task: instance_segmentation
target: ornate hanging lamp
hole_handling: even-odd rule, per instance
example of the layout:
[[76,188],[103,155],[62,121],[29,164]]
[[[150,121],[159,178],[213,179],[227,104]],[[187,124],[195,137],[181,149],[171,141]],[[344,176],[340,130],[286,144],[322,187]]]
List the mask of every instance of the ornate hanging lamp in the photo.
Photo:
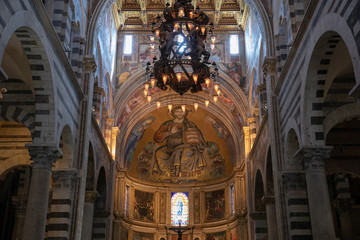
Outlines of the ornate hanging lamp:
[[152,63],[148,62],[146,70],[148,79],[145,85],[146,88],[155,86],[164,91],[168,89],[169,87],[181,95],[188,91],[195,93],[202,90],[202,84],[205,83],[208,87],[212,78],[215,82],[218,75],[218,69],[215,63],[209,63],[210,54],[206,49],[204,44],[209,34],[213,47],[217,38],[213,35],[213,24],[209,22],[209,17],[198,8],[195,10],[190,0],[177,0],[174,4],[173,9],[168,2],[163,12],[163,17],[157,16],[157,22],[152,22],[152,32],[150,35],[151,46],[155,49],[155,36],[159,37],[159,42],[160,58],[154,57]]

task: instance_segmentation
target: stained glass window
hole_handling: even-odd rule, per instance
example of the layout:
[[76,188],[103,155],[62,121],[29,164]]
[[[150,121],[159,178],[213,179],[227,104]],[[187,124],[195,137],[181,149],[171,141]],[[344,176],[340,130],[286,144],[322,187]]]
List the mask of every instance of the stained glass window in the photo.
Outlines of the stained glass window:
[[234,186],[232,186],[234,185],[230,186],[230,191],[231,197],[230,195],[231,205],[231,215],[234,215],[235,213],[235,207],[234,194],[235,196]]
[[130,55],[132,54],[133,40],[133,36],[131,35],[125,35],[124,42],[124,54],[126,55]]
[[189,204],[188,193],[184,193],[178,192],[176,193],[172,193],[171,198],[171,225],[176,226],[178,226],[180,221],[181,221],[181,225],[184,226],[188,224],[189,218]]
[[230,35],[230,54],[239,54],[239,39],[238,35]]

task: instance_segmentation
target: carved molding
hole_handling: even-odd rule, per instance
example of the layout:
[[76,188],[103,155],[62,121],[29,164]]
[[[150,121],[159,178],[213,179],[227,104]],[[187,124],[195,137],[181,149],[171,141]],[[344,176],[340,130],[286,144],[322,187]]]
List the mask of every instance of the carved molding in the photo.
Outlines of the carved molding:
[[329,158],[333,147],[328,146],[320,147],[312,147],[304,146],[293,155],[299,160],[303,167],[305,171],[324,171],[325,169],[325,160]]
[[97,191],[86,191],[85,194],[85,202],[87,202],[94,203],[95,201],[100,195]]
[[52,173],[52,177],[54,186],[54,188],[73,189],[77,175],[77,171],[75,169],[63,170],[58,170],[54,169]]
[[273,57],[265,57],[262,68],[265,75],[270,74],[275,74],[276,72],[276,59]]
[[266,205],[274,205],[275,203],[275,197],[273,196],[263,196],[262,200],[265,204]]
[[97,64],[96,64],[94,55],[84,55],[83,60],[83,64],[84,68],[83,66],[84,71],[90,72],[90,71],[94,73],[96,72],[97,68]]
[[282,181],[284,186],[287,191],[298,191],[305,190],[306,188],[306,181],[305,174],[303,173],[283,173],[282,176]]
[[26,146],[28,149],[30,155],[33,162],[33,168],[36,169],[47,169],[51,170],[51,169],[56,161],[62,154],[61,150],[56,146],[47,146],[39,145],[27,144]]

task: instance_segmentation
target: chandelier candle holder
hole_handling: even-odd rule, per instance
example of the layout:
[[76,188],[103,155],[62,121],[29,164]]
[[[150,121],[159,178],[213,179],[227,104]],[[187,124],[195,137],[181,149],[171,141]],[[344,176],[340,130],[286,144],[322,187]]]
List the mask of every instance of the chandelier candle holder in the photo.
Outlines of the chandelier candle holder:
[[202,84],[205,83],[208,87],[212,79],[215,83],[218,75],[218,69],[215,62],[209,63],[210,53],[206,50],[204,42],[210,34],[211,46],[214,46],[216,38],[213,34],[213,24],[209,22],[209,17],[202,11],[198,8],[195,10],[190,0],[177,0],[171,9],[168,2],[162,16],[157,15],[157,22],[152,22],[152,31],[149,37],[151,42],[151,47],[155,49],[155,35],[159,40],[159,45],[160,55],[159,59],[155,56],[152,63],[148,62],[146,70],[147,76],[147,80],[145,84],[145,90],[148,91],[149,86],[158,88],[164,91],[170,88],[182,95],[188,91],[195,93],[202,90]]

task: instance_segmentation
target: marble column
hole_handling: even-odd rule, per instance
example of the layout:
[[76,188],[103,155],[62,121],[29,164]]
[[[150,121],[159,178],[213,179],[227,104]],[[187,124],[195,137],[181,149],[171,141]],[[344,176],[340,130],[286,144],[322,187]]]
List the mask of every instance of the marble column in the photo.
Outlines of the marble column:
[[266,207],[267,222],[268,240],[276,240],[278,239],[277,232],[277,222],[276,215],[275,200],[274,196],[266,196],[265,195],[264,200]]
[[349,179],[348,177],[342,174],[337,174],[334,178],[336,185],[335,187],[336,191],[336,198],[334,201],[334,205],[339,216],[340,223],[341,227],[341,240],[350,240],[355,239],[353,228],[352,218],[351,214],[352,210],[352,206],[355,200],[351,198]]
[[305,146],[295,153],[295,155],[300,161],[305,171],[309,205],[310,214],[313,239],[316,240],[321,240],[326,239],[331,240],[335,239],[335,234],[328,188],[325,170],[325,160],[329,158],[331,153],[332,147],[319,147]]
[[85,200],[83,214],[83,219],[82,228],[81,239],[84,240],[92,239],[93,218],[94,210],[94,203],[96,199],[100,196],[98,192],[96,191],[86,191],[85,194]]
[[351,217],[352,206],[355,200],[351,199],[335,199],[334,204],[336,209],[339,214],[339,218],[341,226],[341,239],[344,240],[351,240],[355,239],[355,237],[353,229],[352,216]]
[[33,160],[32,174],[29,192],[29,201],[28,201],[23,233],[22,238],[24,240],[37,240],[44,239],[47,215],[48,202],[49,196],[49,190],[51,171],[53,164],[61,154],[60,149],[56,146],[31,145],[27,145],[27,146],[32,162]]

